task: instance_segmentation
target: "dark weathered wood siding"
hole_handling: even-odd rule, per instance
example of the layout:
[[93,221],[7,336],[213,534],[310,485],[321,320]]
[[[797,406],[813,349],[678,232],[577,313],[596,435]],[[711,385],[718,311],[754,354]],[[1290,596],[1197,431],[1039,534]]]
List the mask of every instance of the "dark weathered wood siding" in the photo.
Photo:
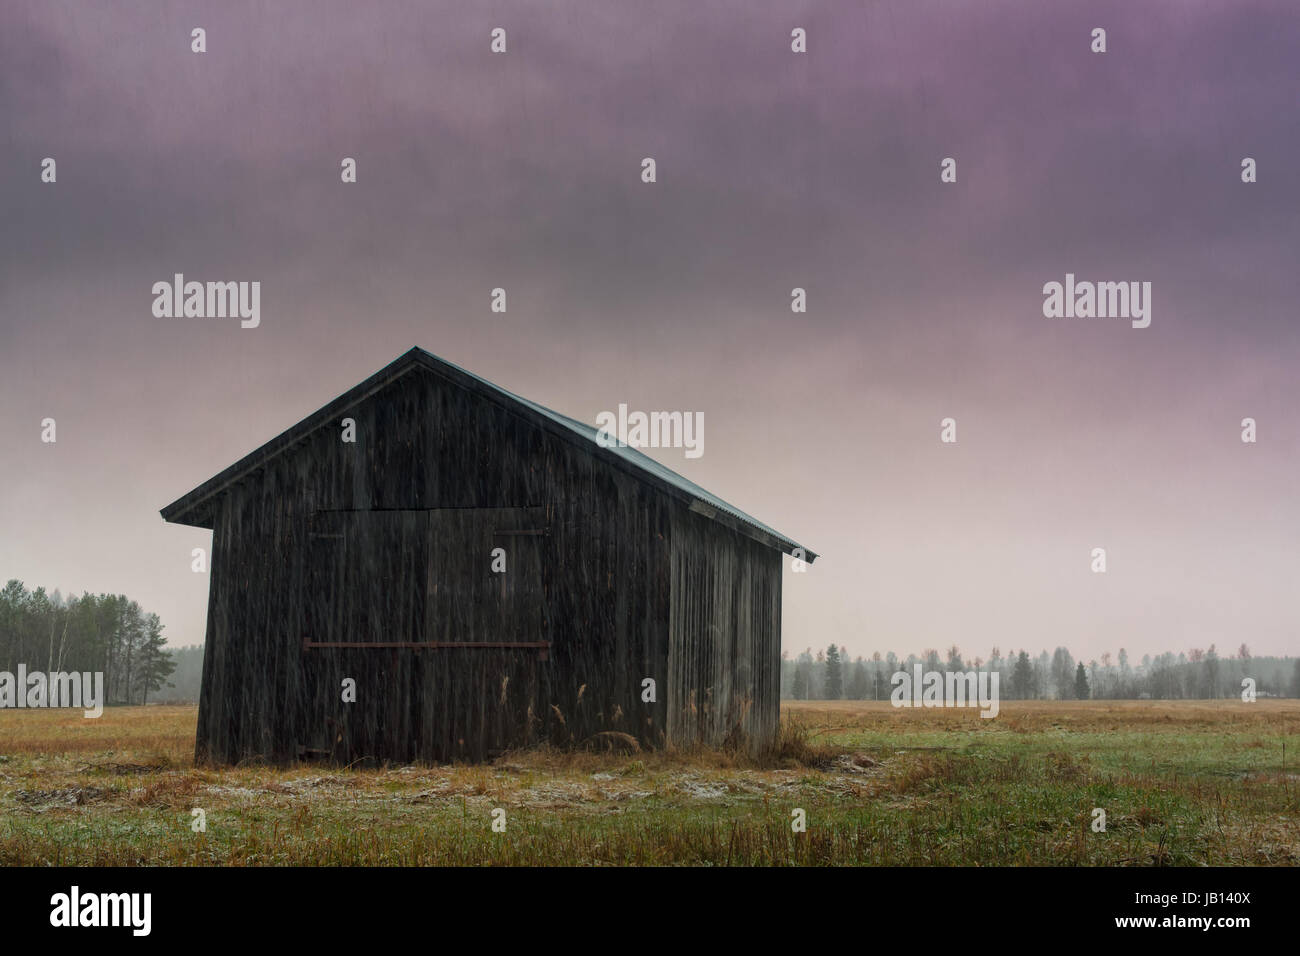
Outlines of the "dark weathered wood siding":
[[781,554],[683,507],[674,512],[671,537],[671,593],[668,667],[668,737],[674,743],[681,746],[735,744],[757,750],[775,741],[779,722]]
[[[653,747],[668,741],[720,743],[738,726],[758,742],[772,739],[777,719],[781,553],[707,520],[633,474],[541,428],[511,407],[420,367],[372,393],[342,416],[355,419],[356,443],[342,442],[342,420],[312,433],[228,487],[209,505],[213,532],[209,613],[196,749],[197,759],[224,763],[259,759],[285,763],[307,753],[345,761],[474,760],[541,740],[576,744],[604,731],[624,732]],[[309,647],[305,642],[550,642],[550,649]],[[493,547],[506,549],[507,574],[490,572]],[[642,702],[642,680],[657,683],[658,700]],[[341,700],[344,678],[356,681],[356,703]]]

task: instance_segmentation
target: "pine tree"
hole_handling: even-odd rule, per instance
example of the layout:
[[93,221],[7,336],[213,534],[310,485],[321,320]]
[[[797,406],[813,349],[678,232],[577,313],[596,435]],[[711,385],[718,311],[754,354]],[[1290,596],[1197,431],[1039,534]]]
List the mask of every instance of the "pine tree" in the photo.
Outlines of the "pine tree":
[[1090,687],[1087,672],[1084,664],[1080,661],[1077,666],[1074,688],[1074,697],[1080,700],[1087,700],[1090,696]]
[[161,689],[165,680],[175,669],[176,665],[171,656],[165,648],[165,640],[162,635],[163,628],[157,614],[149,613],[145,619],[145,636],[141,647],[139,665],[142,688],[142,703],[147,703],[148,691]]
[[799,655],[795,664],[795,672],[792,691],[794,699],[801,700],[812,699],[812,687],[813,659],[810,647]]
[[803,664],[801,663],[795,665],[795,670],[792,683],[792,697],[796,700],[804,700],[808,699],[808,683],[806,670]]
[[826,653],[825,698],[835,700],[841,699],[843,695],[842,667],[839,650],[835,644],[831,644]]
[[1012,686],[1017,699],[1027,699],[1031,696],[1033,681],[1033,670],[1029,656],[1025,650],[1021,650],[1016,660],[1012,677]]

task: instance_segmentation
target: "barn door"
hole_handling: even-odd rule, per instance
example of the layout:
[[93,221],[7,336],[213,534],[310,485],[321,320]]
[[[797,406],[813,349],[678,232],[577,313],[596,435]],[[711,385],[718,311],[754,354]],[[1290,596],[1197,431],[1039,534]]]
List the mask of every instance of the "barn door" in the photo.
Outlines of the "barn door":
[[[304,662],[305,684],[313,698],[299,734],[305,755],[330,755],[339,763],[378,754],[399,759],[410,759],[411,665],[397,647],[422,640],[425,616],[423,583],[427,554],[426,516],[423,511],[322,511],[310,516],[304,650],[309,653]],[[358,692],[355,703],[341,704],[340,693],[344,679],[354,681]]]
[[[308,682],[318,697],[308,713],[323,715],[321,725],[308,728],[308,749],[326,748],[341,762],[369,754],[479,759],[495,750],[525,744],[535,722],[537,689],[550,643],[547,598],[550,536],[544,508],[456,509],[317,513],[311,523],[312,554],[305,647]],[[354,704],[339,706],[340,680],[352,677],[361,693]]]
[[543,509],[450,509],[429,512],[429,550],[425,626],[426,639],[437,648],[433,653],[439,682],[434,696],[440,701],[435,719],[428,726],[433,749],[457,757],[477,760],[509,747],[527,745],[537,721],[538,690],[550,642],[546,595],[550,538]]
[[308,532],[311,546],[308,640],[325,643],[385,643],[421,640],[425,616],[423,579],[427,556],[424,511],[332,511],[313,514]]
[[546,601],[547,549],[550,539],[543,508],[516,508],[512,509],[450,509],[429,511],[425,628],[425,639],[439,644],[480,643],[535,643],[547,641]]

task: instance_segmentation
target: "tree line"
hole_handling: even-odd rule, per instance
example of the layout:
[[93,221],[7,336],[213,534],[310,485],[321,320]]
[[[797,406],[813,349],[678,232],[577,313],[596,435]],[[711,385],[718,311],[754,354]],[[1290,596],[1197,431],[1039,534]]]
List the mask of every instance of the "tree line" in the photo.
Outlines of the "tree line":
[[967,659],[955,645],[944,656],[932,648],[902,659],[892,651],[849,660],[835,643],[815,653],[810,648],[793,658],[783,651],[781,665],[781,695],[788,700],[831,699],[888,700],[893,689],[892,675],[902,670],[912,674],[918,663],[925,672],[986,671],[999,674],[999,694],[1002,699],[1196,699],[1240,697],[1244,678],[1252,678],[1257,696],[1300,697],[1300,658],[1254,657],[1244,643],[1230,656],[1221,656],[1214,644],[1176,654],[1144,655],[1139,663],[1131,662],[1125,649],[1087,661],[1075,660],[1067,648],[1057,647],[1051,655],[1045,650],[1033,658],[1025,649],[1004,654],[995,646],[987,659],[977,656]]
[[107,704],[145,704],[151,693],[161,690],[176,665],[166,647],[159,615],[147,612],[124,595],[90,594],[65,598],[56,590],[50,594],[41,586],[30,592],[20,580],[11,579],[0,593],[0,670],[15,674],[20,663],[30,672],[103,672]]

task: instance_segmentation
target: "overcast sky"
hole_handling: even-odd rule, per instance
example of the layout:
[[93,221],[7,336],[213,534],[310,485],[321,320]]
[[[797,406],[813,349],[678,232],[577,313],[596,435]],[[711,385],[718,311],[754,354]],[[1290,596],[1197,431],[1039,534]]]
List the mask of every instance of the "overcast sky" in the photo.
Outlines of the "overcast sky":
[[[1300,17],[1293,2],[767,2],[221,3],[8,2],[0,17],[0,576],[65,592],[124,592],[161,616],[173,645],[203,640],[208,582],[189,563],[210,533],[163,523],[158,510],[415,345],[579,420],[616,407],[703,412],[705,455],[652,451],[660,461],[823,555],[807,574],[784,575],[784,648],[844,644],[852,655],[958,645],[968,656],[1065,645],[1085,660],[1125,646],[1131,655],[1247,642],[1256,654],[1297,652],[1300,358]],[[153,316],[151,286],[178,273],[190,279],[261,282],[261,323]],[[1150,328],[1119,319],[1044,318],[1043,285],[1072,273],[1082,280],[1152,282]],[[489,52],[490,30],[506,28],[508,53]],[[508,313],[489,312],[492,288],[507,289]],[[357,159],[358,183],[340,182],[341,158]],[[1242,158],[1258,160],[1258,183],[1241,183]],[[191,28],[206,28],[207,53],[191,53]],[[790,311],[793,287],[807,289],[808,313]],[[56,158],[57,183],[40,182],[42,158]],[[957,420],[957,443],[939,442],[944,417]],[[807,54],[790,51],[793,28],[807,29]],[[57,419],[57,444],[40,441],[44,417]],[[957,183],[939,181],[944,157],[957,160]],[[1244,417],[1258,421],[1258,442],[1240,441]],[[658,182],[641,182],[642,158],[656,159]],[[1097,26],[1107,29],[1107,53],[1089,50]],[[1106,548],[1107,573],[1090,571],[1095,547]]]

